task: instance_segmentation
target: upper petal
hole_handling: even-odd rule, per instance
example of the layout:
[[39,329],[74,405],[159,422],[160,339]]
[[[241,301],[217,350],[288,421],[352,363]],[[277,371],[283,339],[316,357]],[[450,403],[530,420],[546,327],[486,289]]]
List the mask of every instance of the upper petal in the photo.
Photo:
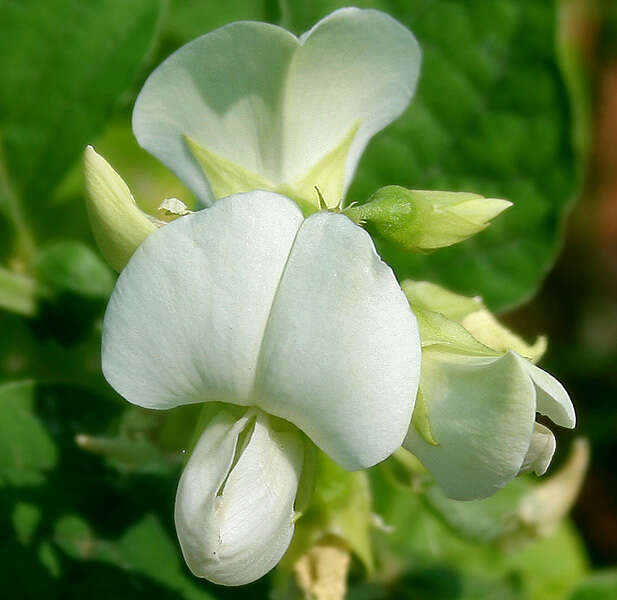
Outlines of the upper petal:
[[139,143],[174,171],[183,182],[208,206],[213,199],[202,170],[185,141],[186,136],[218,155],[268,179],[275,179],[280,165],[280,102],[286,74],[292,54],[298,45],[297,38],[279,27],[265,23],[239,22],[232,23],[196,39],[183,46],[162,63],[148,78],[136,101],[133,116],[133,129]]
[[[234,423],[233,417],[224,412],[218,415],[204,431],[182,475],[177,491],[175,515],[176,527],[186,562],[194,574],[222,585],[244,585],[264,575],[278,563],[290,543],[293,533],[293,508],[303,461],[303,444],[301,435],[296,431],[277,431],[267,416],[262,413],[258,414],[252,431],[247,429],[248,441],[243,449],[239,447],[238,436],[242,430],[251,426],[245,418]],[[238,461],[233,465],[235,454]]]
[[[343,194],[351,179],[361,153],[371,137],[397,117],[405,108],[414,92],[419,70],[420,52],[416,40],[408,30],[386,14],[373,10],[341,9],[322,20],[299,40],[281,28],[262,23],[233,23],[203,36],[182,47],[161,64],[147,80],[136,102],[133,117],[133,127],[139,143],[172,169],[207,206],[214,199],[200,166],[184,140],[186,135],[213,156],[242,167],[246,179],[248,172],[276,185],[298,183],[303,189],[321,185],[331,206],[340,199],[329,195]],[[311,172],[316,179],[312,183],[301,180],[329,153],[336,164],[337,174],[330,167]],[[340,147],[346,149],[341,157],[334,150]]]
[[[414,93],[419,73],[421,55],[418,43],[410,31],[387,14],[379,11],[344,8],[334,12],[319,22],[300,38],[301,47],[294,53],[288,73],[283,112],[283,159],[281,175],[287,184],[299,179],[324,156],[343,142],[350,131],[357,129],[342,167],[340,189],[341,197],[330,197],[334,189],[328,195],[322,187],[328,205],[336,204],[344,194],[354,174],[359,158],[371,137],[390,123],[404,111]],[[317,179],[312,185],[327,187]]]
[[402,443],[410,421],[419,378],[420,358],[420,343],[416,320],[390,268],[381,261],[368,234],[344,216],[321,212],[307,219],[299,230],[275,298],[261,351],[256,382],[256,394],[260,408],[294,423],[331,457],[347,469],[365,468],[385,459]]
[[498,358],[460,356],[427,350],[423,354],[421,389],[428,413],[432,436],[438,445],[430,445],[411,427],[404,443],[405,447],[416,455],[426,466],[449,497],[462,500],[486,497],[501,488],[517,475],[529,448],[535,417],[535,391],[530,379],[515,356],[510,353]]
[[301,211],[289,200],[272,193],[254,192],[230,198],[205,211],[182,217],[151,234],[137,250],[119,278],[107,309],[103,328],[102,365],[105,377],[119,393],[132,403],[149,408],[168,408],[181,404],[216,400],[247,404],[251,402],[256,363],[271,305],[285,264],[302,219]]

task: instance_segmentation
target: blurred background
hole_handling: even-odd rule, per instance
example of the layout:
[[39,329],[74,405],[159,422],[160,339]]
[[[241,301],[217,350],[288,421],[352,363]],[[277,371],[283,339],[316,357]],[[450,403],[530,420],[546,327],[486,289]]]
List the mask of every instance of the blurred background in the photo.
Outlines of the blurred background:
[[[617,264],[617,4],[612,0],[380,0],[355,3],[386,11],[409,27],[420,40],[424,57],[418,93],[405,115],[372,141],[359,166],[348,200],[362,202],[383,185],[475,192],[515,202],[487,231],[464,243],[428,256],[404,255],[384,245],[379,248],[398,276],[432,280],[464,294],[479,295],[528,341],[546,333],[550,345],[542,365],[562,381],[576,404],[579,422],[575,432],[560,431],[552,473],[565,463],[575,436],[584,436],[591,444],[591,463],[569,520],[545,537],[536,531],[510,536],[520,497],[538,483],[519,483],[492,504],[459,508],[387,483],[394,468],[372,472],[373,508],[395,532],[376,530],[370,536],[378,573],[368,583],[361,551],[349,542],[355,554],[349,598],[617,599]],[[99,255],[89,227],[84,203],[81,152],[92,143],[127,182],[140,206],[153,215],[163,198],[177,197],[192,206],[192,196],[173,175],[137,146],[130,127],[132,104],[148,73],[173,51],[196,36],[235,20],[268,20],[299,34],[343,3],[336,0],[232,0],[222,3],[199,0],[0,0],[0,408],[0,577],[6,598],[109,598],[295,598],[283,567],[276,576],[239,590],[219,588],[192,578],[184,565],[174,535],[172,511],[185,434],[196,415],[190,408],[163,415],[127,407],[105,383],[100,370],[101,319],[116,277]]]

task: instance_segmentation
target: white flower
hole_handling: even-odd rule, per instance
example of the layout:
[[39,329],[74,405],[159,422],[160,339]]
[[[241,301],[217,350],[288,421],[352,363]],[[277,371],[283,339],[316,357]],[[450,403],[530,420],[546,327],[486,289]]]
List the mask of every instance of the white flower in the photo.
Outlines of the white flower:
[[136,102],[133,118],[133,129],[140,144],[167,165],[187,184],[204,206],[230,194],[258,188],[285,193],[309,211],[317,207],[316,185],[332,207],[344,197],[359,159],[370,138],[401,114],[413,95],[419,71],[420,51],[416,40],[406,28],[383,12],[345,8],[330,14],[299,38],[274,25],[254,22],[234,22],[188,43],[168,58],[148,78]]
[[280,560],[293,534],[293,506],[303,461],[303,433],[339,464],[350,470],[368,467],[388,457],[404,440],[411,418],[420,371],[420,343],[415,317],[390,268],[379,259],[369,235],[342,215],[322,211],[305,220],[295,203],[275,193],[258,191],[227,197],[209,209],[185,216],[149,234],[121,273],[105,315],[102,352],[103,371],[110,384],[130,402],[147,408],[166,409],[184,404],[215,401],[228,404],[208,423],[183,473],[176,501],[176,527],[187,563],[195,574],[226,585],[246,584],[267,572]]
[[574,407],[566,391],[554,377],[533,364],[545,350],[543,338],[531,347],[499,324],[477,299],[462,297],[427,282],[405,282],[403,287],[419,320],[423,348],[420,389],[414,415],[414,426],[410,427],[404,446],[421,460],[448,496],[460,500],[486,497],[496,492],[521,472],[532,471],[541,476],[547,470],[555,450],[555,438],[549,429],[535,421],[537,412],[546,416],[558,425],[571,428],[575,425]]

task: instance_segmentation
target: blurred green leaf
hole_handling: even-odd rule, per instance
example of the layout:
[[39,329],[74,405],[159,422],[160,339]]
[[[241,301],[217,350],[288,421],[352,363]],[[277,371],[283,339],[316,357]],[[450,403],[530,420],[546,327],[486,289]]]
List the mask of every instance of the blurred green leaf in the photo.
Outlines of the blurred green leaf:
[[0,58],[0,137],[8,170],[15,187],[23,202],[33,209],[48,197],[52,189],[88,143],[99,133],[122,94],[134,80],[140,66],[152,45],[160,10],[160,0],[104,0],[85,2],[81,0],[23,0],[19,2],[0,0],[0,21],[3,25]]
[[[463,191],[510,200],[515,204],[484,232],[465,242],[426,256],[406,254],[385,243],[379,245],[382,256],[395,270],[399,277],[431,280],[468,295],[481,294],[492,310],[502,310],[520,303],[531,296],[556,258],[564,217],[577,190],[577,164],[572,142],[571,106],[559,67],[555,45],[557,15],[554,2],[531,0],[442,0],[380,0],[358,4],[383,9],[409,27],[417,37],[424,54],[417,95],[405,115],[373,140],[359,165],[357,176],[348,196],[349,201],[365,202],[376,189],[389,183],[415,189]],[[341,0],[323,0],[311,3],[285,2],[287,22],[296,32],[303,31],[334,8],[347,4]]]
[[91,248],[79,242],[66,241],[56,243],[42,250],[37,257],[36,269],[40,282],[49,288],[53,294],[70,293],[90,298],[97,298],[107,300],[113,289],[114,283],[114,278],[109,268]]
[[0,485],[8,482],[12,485],[28,484],[39,481],[41,474],[53,468],[57,461],[57,451],[50,435],[33,414],[34,402],[34,385],[30,383],[11,383],[0,385]]
[[[389,574],[391,593],[387,598],[430,598],[428,581],[439,580],[442,596],[449,599],[466,600],[504,598],[522,600],[562,600],[586,574],[587,562],[580,541],[571,527],[564,525],[554,536],[531,543],[519,550],[507,551],[493,543],[465,540],[429,510],[419,495],[389,485],[380,469],[372,469],[371,475],[375,511],[381,516],[390,531],[377,531],[375,537],[379,573]],[[491,518],[485,515],[478,523]]]
[[244,20],[271,21],[279,18],[278,0],[234,0],[230,2],[213,3],[200,0],[171,0],[165,27],[165,34],[178,45],[185,43],[214,29],[233,21]]
[[152,514],[146,514],[142,519],[132,526],[117,539],[109,540],[97,536],[83,519],[72,515],[62,517],[56,522],[54,530],[54,540],[63,551],[76,560],[104,563],[135,575],[141,575],[168,588],[168,597],[186,600],[210,600],[216,597],[200,586],[199,581],[187,575],[179,549],[157,517]]
[[36,257],[35,270],[43,292],[39,298],[37,318],[32,322],[32,326],[39,338],[51,337],[65,344],[73,344],[82,339],[91,331],[94,323],[101,318],[106,303],[113,289],[115,279],[110,270],[100,257],[89,247],[79,242],[67,241],[53,244],[43,249]]
[[481,500],[461,501],[452,500],[445,495],[436,484],[432,484],[425,492],[422,497],[428,506],[441,521],[452,529],[455,533],[468,540],[480,542],[494,542],[511,532],[517,525],[516,513],[520,507],[520,501],[531,488],[531,484],[524,478],[517,478],[511,482],[503,489],[489,497]]
[[33,316],[36,311],[37,291],[37,286],[31,278],[8,270],[0,266],[0,308],[9,310],[25,316]]
[[562,600],[586,575],[588,568],[588,561],[582,541],[572,524],[566,519],[553,535],[528,544],[519,550],[506,555],[509,568],[519,572],[524,580],[529,597],[533,600]]
[[570,600],[612,600],[617,597],[617,570],[612,569],[600,572],[594,574],[578,586],[570,598]]

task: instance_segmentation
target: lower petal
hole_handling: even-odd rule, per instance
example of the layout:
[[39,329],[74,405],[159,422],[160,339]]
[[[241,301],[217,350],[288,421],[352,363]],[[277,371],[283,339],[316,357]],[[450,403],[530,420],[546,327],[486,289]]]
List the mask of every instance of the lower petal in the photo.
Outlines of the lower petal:
[[253,425],[246,417],[237,421],[227,413],[221,413],[206,427],[181,477],[176,498],[175,516],[177,532],[185,559],[193,574],[219,584],[232,586],[247,584],[263,576],[277,564],[286,550],[293,535],[294,503],[303,462],[302,435],[286,423],[282,429],[278,421],[259,411]]
[[521,467],[520,473],[524,473],[532,471],[538,476],[543,475],[547,470],[549,466],[556,448],[556,441],[552,432],[547,427],[535,422],[529,449]]

